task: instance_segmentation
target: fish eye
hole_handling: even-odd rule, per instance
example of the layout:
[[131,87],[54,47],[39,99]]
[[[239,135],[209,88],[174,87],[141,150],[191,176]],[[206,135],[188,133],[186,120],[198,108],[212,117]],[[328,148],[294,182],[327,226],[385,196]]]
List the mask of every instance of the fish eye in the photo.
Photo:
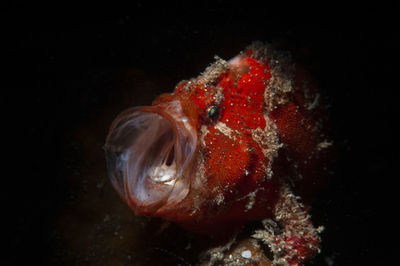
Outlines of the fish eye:
[[212,105],[208,107],[207,106],[206,112],[209,118],[212,119],[213,119],[218,116],[218,108],[216,106]]

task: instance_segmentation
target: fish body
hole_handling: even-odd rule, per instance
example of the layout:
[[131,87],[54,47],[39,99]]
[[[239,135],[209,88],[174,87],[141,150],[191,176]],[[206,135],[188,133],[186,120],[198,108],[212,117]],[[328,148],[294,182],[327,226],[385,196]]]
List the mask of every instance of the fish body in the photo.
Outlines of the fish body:
[[[280,237],[270,237],[269,242],[282,250],[287,249],[294,262],[298,262],[316,253],[319,245],[318,233],[311,223],[306,209],[298,200],[297,194],[305,197],[317,189],[327,168],[326,161],[330,143],[327,138],[325,108],[315,83],[305,70],[291,62],[288,55],[277,52],[268,45],[257,42],[229,61],[218,58],[196,78],[180,82],[172,93],[160,95],[150,106],[131,108],[120,114],[112,124],[105,146],[109,175],[114,186],[121,197],[137,214],[168,219],[200,233],[212,234],[225,228],[233,228],[251,220],[271,219],[277,222],[283,232]],[[297,249],[297,256],[289,252]]]

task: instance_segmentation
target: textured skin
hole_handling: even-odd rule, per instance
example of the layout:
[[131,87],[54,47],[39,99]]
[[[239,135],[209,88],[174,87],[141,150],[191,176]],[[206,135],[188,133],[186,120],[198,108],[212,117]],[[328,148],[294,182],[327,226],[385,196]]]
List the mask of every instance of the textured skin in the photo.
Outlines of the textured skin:
[[[216,62],[208,67],[199,77],[179,83],[172,94],[163,94],[153,102],[153,106],[177,100],[181,103],[182,110],[197,133],[198,139],[195,156],[191,165],[190,190],[187,196],[179,203],[161,207],[156,210],[142,206],[136,206],[134,202],[128,203],[138,214],[160,217],[177,222],[185,227],[203,234],[212,234],[227,232],[238,227],[248,220],[270,219],[276,221],[281,233],[279,235],[269,228],[264,232],[259,232],[256,237],[271,247],[276,261],[296,265],[317,253],[320,240],[317,230],[312,226],[307,210],[298,200],[294,193],[306,198],[317,189],[327,168],[326,160],[330,144],[325,132],[325,107],[313,80],[305,70],[291,63],[289,59],[265,45],[256,42],[238,56],[228,62],[218,58]],[[208,110],[213,106],[217,108],[219,114],[214,117],[208,117]]]
[[[267,124],[263,116],[265,83],[271,77],[267,66],[251,58],[247,58],[245,63],[251,65],[251,70],[240,76],[234,71],[222,73],[213,84],[203,84],[194,80],[190,82],[185,81],[178,84],[173,94],[173,99],[179,99],[187,116],[192,119],[192,123],[199,131],[202,126],[206,126],[207,134],[203,137],[205,145],[199,145],[199,153],[204,154],[205,175],[207,180],[206,188],[207,194],[201,196],[208,198],[207,203],[202,205],[199,211],[191,214],[182,212],[168,213],[165,217],[182,223],[198,231],[214,231],[210,225],[214,226],[223,224],[224,228],[228,222],[238,224],[245,220],[253,220],[272,215],[271,208],[279,197],[278,193],[279,189],[278,179],[266,178],[265,162],[268,160],[263,153],[262,148],[252,137],[252,131],[258,128],[264,129]],[[208,119],[205,111],[211,104],[219,107],[219,117],[214,120]],[[230,136],[221,133],[216,124],[222,121],[230,131]],[[258,191],[252,208],[245,208],[249,203],[248,193]],[[224,98],[218,105],[214,99],[217,90],[222,90]],[[170,100],[168,96],[162,96],[160,100],[156,100],[154,104],[158,104],[165,99]]]

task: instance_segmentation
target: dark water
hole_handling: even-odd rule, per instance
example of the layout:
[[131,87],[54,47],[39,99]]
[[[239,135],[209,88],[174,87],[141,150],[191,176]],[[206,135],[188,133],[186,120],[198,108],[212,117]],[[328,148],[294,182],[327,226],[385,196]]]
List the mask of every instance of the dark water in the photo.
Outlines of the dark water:
[[231,58],[254,40],[269,41],[291,51],[295,59],[310,68],[323,90],[330,98],[332,116],[340,154],[331,184],[317,198],[312,210],[314,223],[325,225],[322,252],[313,265],[371,265],[394,264],[396,246],[391,244],[397,230],[394,218],[397,208],[396,190],[397,168],[400,158],[395,127],[398,120],[396,66],[396,31],[389,16],[379,22],[370,19],[388,10],[365,13],[356,18],[349,11],[340,23],[327,19],[329,26],[314,24],[283,24],[281,19],[258,15],[219,2],[215,7],[206,8],[201,19],[195,19],[191,13],[170,12],[138,5],[130,16],[70,16],[52,12],[42,16],[30,11],[30,7],[12,9],[4,19],[2,60],[6,70],[2,84],[5,110],[3,128],[8,134],[2,141],[11,148],[5,165],[9,172],[3,174],[2,201],[3,241],[7,246],[0,258],[1,265],[26,265],[36,263],[43,265],[180,265],[196,263],[197,253],[206,245],[173,225],[163,231],[158,220],[147,224],[145,218],[135,217],[119,199],[107,179],[102,147],[110,122],[121,110],[134,105],[148,105],[159,93],[171,91],[180,80],[196,76],[212,61],[215,54],[225,59]]

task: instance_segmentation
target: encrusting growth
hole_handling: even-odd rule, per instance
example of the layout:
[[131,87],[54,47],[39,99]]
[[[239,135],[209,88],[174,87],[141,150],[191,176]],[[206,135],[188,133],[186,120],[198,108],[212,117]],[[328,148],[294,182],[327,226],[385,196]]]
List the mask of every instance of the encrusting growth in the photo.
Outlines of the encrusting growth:
[[[265,228],[254,233],[252,241],[254,249],[260,243],[267,244],[272,250],[274,263],[294,265],[302,263],[319,252],[320,228],[313,228],[307,207],[301,203],[300,197],[307,198],[317,189],[328,169],[327,159],[332,145],[326,130],[326,107],[317,86],[307,71],[292,62],[288,53],[279,52],[267,44],[255,42],[238,55],[227,61],[215,56],[216,61],[196,78],[180,82],[172,93],[162,94],[149,106],[130,108],[119,115],[112,124],[105,145],[108,170],[112,183],[123,200],[139,215],[163,218],[177,223],[188,229],[204,235],[220,236],[230,234],[249,221],[264,221]],[[247,259],[249,253],[245,252],[243,258]]]

